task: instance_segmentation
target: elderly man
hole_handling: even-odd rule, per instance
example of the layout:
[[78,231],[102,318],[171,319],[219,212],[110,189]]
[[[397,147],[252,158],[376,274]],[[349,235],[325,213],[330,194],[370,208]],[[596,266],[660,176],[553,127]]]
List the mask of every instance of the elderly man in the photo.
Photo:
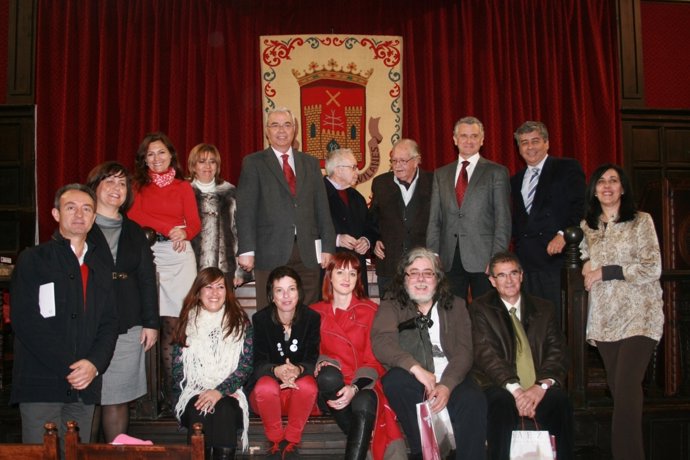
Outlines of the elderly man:
[[484,390],[488,403],[489,410],[487,439],[491,460],[508,460],[512,432],[518,425],[519,417],[527,417],[535,419],[541,427],[557,437],[557,456],[559,460],[573,459],[573,428],[572,411],[567,394],[562,388],[567,374],[568,362],[565,339],[556,320],[554,309],[550,302],[521,292],[522,269],[516,256],[508,252],[500,252],[493,256],[490,263],[491,283],[497,290],[474,300],[470,308],[474,346],[474,362],[473,375]]
[[454,295],[467,299],[469,286],[474,299],[491,289],[487,276],[488,262],[492,255],[509,247],[511,228],[509,175],[507,168],[482,157],[479,152],[484,140],[484,129],[481,121],[474,117],[464,117],[456,122],[453,132],[453,139],[459,153],[458,160],[436,170],[434,177],[429,222],[427,232],[427,246],[440,256]]
[[562,325],[561,298],[561,270],[564,264],[563,250],[565,246],[563,231],[570,226],[577,226],[582,218],[584,207],[585,177],[582,169],[577,160],[570,158],[559,158],[548,155],[549,145],[549,134],[545,125],[537,121],[526,121],[513,133],[520,153],[528,166],[511,178],[511,186],[513,206],[513,236],[516,253],[524,268],[525,290],[531,294],[549,300],[556,309],[558,323]]
[[95,220],[95,195],[91,189],[81,184],[70,184],[57,190],[52,215],[59,225],[51,240],[21,253],[12,277],[11,292],[12,301],[11,320],[15,335],[13,376],[10,404],[19,404],[22,421],[22,439],[24,443],[42,443],[45,422],[52,421],[58,425],[61,439],[64,439],[67,420],[76,420],[81,428],[82,441],[89,442],[95,404],[100,403],[102,376],[111,361],[118,334],[118,321],[113,291],[111,267],[97,255],[97,239],[93,239],[89,233]]
[[255,269],[257,308],[261,309],[268,304],[266,281],[271,270],[282,265],[290,266],[298,272],[303,283],[305,304],[309,305],[320,299],[320,266],[325,267],[335,249],[335,236],[321,171],[317,159],[307,154],[293,150],[292,145],[295,135],[295,120],[291,111],[286,108],[278,108],[268,112],[265,132],[270,145],[267,149],[251,154],[244,158],[237,191],[238,264],[247,272]]
[[325,164],[327,175],[324,179],[332,220],[336,235],[336,251],[350,251],[356,254],[360,261],[360,273],[365,293],[368,297],[368,284],[366,260],[365,256],[375,236],[372,224],[368,217],[367,205],[365,199],[354,187],[357,182],[358,176],[357,162],[351,149],[337,149],[328,153]]
[[400,139],[394,144],[390,154],[390,163],[391,171],[378,176],[372,182],[372,200],[369,210],[372,221],[378,233],[378,239],[374,244],[375,264],[379,294],[383,298],[403,254],[412,248],[426,245],[426,228],[428,223],[433,174],[419,168],[421,156],[417,143],[411,139]]
[[403,256],[390,287],[389,296],[381,302],[371,329],[372,348],[376,357],[388,370],[382,380],[384,391],[401,424],[406,435],[412,459],[422,459],[422,450],[416,414],[416,404],[426,399],[435,413],[447,407],[456,437],[456,459],[476,460],[485,458],[485,444],[487,407],[485,398],[469,374],[472,364],[472,341],[470,319],[463,299],[452,295],[438,258],[433,252],[425,248],[415,248]]

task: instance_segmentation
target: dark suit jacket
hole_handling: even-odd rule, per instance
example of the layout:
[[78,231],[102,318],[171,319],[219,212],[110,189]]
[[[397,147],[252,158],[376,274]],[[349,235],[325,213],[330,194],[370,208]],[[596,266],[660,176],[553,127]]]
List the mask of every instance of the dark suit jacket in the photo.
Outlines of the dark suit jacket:
[[[433,174],[418,168],[418,177],[414,193],[409,203],[405,206],[399,186],[394,182],[394,173],[390,172],[377,176],[372,182],[372,201],[369,210],[372,221],[378,234],[378,239],[382,241],[385,247],[385,259],[376,259],[376,271],[379,276],[393,277],[400,258],[405,252],[414,247],[426,245],[426,230],[429,218],[429,204],[431,200],[431,194]],[[376,242],[371,240],[372,247]]]
[[287,262],[290,256],[296,235],[301,259],[308,268],[318,268],[315,240],[321,240],[322,252],[333,253],[335,249],[335,236],[321,171],[318,160],[302,152],[293,151],[295,164],[296,186],[296,197],[291,194],[280,163],[270,147],[265,150],[251,154],[244,158],[237,191],[237,211],[238,255],[251,251],[255,251],[255,267],[260,270],[270,270]]
[[458,207],[455,192],[455,172],[458,164],[457,160],[436,170],[433,183],[429,222],[427,230],[427,247],[439,255],[445,271],[451,270],[456,244],[459,245],[461,260],[465,270],[475,273],[484,272],[493,254],[508,249],[511,229],[509,173],[506,167],[480,157],[470,179],[461,208]]
[[[495,386],[503,387],[508,383],[519,383],[515,361],[515,336],[510,316],[497,291],[493,290],[474,300],[469,308],[472,324],[474,357],[473,376],[482,387]],[[528,338],[535,366],[535,373],[537,381],[551,378],[562,386],[565,381],[569,363],[565,338],[556,320],[554,307],[550,302],[527,294],[523,291],[521,295],[521,322]]]
[[117,262],[113,265],[112,255],[108,244],[99,226],[94,224],[91,232],[94,239],[99,242],[96,251],[117,275],[112,278],[119,317],[119,334],[123,334],[131,327],[140,325],[146,328],[159,329],[158,288],[152,250],[142,228],[136,223],[124,216],[117,252]]
[[525,271],[541,271],[560,270],[563,265],[563,255],[549,256],[546,251],[548,243],[559,231],[563,231],[570,226],[578,226],[583,214],[585,183],[585,178],[581,167],[576,160],[569,158],[559,158],[548,156],[540,174],[530,215],[526,212],[521,190],[523,179],[527,169],[523,169],[511,178],[511,186],[513,209],[513,234],[515,251]]
[[[351,187],[346,190],[348,198],[349,205],[345,204],[340,197],[338,191],[328,179],[324,177],[324,182],[334,228],[336,236],[339,234],[347,234],[355,238],[359,238],[363,236],[368,239],[372,247],[375,242],[376,234],[374,230],[373,225],[368,216],[368,211],[365,199],[357,190]],[[366,289],[367,286],[366,257],[348,249],[338,247],[335,251],[348,251],[352,252],[360,259],[361,267],[361,275]]]

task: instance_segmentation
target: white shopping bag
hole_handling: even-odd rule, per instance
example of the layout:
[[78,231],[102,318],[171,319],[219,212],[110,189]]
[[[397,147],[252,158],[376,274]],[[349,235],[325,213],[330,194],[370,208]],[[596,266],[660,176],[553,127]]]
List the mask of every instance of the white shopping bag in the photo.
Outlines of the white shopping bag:
[[510,452],[510,460],[555,460],[555,455],[551,437],[547,431],[514,430],[512,434]]
[[424,401],[416,405],[418,425],[421,439],[423,460],[440,460],[446,457],[450,451],[456,448],[454,433],[447,408],[445,408],[437,414],[433,414],[430,401]]

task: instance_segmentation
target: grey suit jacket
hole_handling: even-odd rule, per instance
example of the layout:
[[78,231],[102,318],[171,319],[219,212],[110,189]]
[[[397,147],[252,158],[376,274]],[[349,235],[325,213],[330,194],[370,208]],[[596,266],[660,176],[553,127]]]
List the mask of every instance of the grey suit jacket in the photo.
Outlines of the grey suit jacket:
[[270,270],[286,263],[289,259],[296,235],[301,259],[308,268],[316,268],[318,264],[315,246],[315,240],[321,240],[322,252],[335,253],[335,236],[321,171],[318,160],[305,153],[293,151],[295,164],[296,186],[296,196],[292,196],[282,170],[282,166],[270,146],[268,149],[250,154],[244,158],[237,191],[237,210],[236,214],[238,238],[238,255],[254,250],[256,270]]
[[463,268],[469,272],[484,272],[492,255],[500,251],[507,250],[511,234],[510,195],[509,173],[506,167],[480,157],[469,182],[461,208],[458,207],[455,195],[455,173],[457,166],[457,161],[437,169],[434,174],[429,222],[427,230],[427,247],[440,255],[444,270],[451,270],[456,244],[458,244]]

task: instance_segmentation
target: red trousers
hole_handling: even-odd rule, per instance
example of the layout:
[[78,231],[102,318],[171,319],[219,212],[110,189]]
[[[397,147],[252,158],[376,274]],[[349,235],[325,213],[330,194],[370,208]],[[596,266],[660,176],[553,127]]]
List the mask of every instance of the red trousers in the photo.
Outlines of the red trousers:
[[[300,378],[295,382],[299,389],[280,389],[280,384],[276,379],[269,376],[264,376],[259,379],[249,398],[252,410],[261,417],[267,439],[272,442],[279,442],[284,439],[290,442],[299,443],[305,426],[309,416],[315,408],[315,403],[318,392],[316,381],[312,376],[305,376]],[[281,416],[286,414],[288,419],[287,425],[283,431]]]

